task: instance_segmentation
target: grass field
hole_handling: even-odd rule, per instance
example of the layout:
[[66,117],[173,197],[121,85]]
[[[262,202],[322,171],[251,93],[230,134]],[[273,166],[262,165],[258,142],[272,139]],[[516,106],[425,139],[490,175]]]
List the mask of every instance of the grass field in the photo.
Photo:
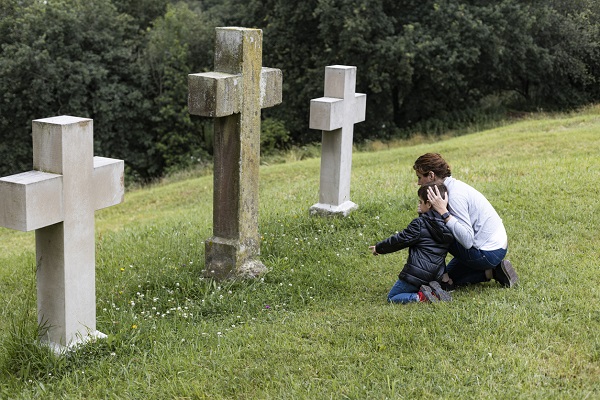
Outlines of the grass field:
[[[600,399],[600,239],[598,235],[600,158],[600,106],[573,114],[532,116],[499,128],[447,139],[374,152],[356,152],[353,159],[351,198],[360,208],[347,218],[309,218],[308,208],[318,200],[319,159],[315,159],[261,167],[260,208],[261,258],[270,271],[257,280],[218,282],[201,278],[204,262],[204,240],[212,235],[212,175],[129,191],[123,204],[96,213],[97,249],[96,253],[98,329],[110,336],[59,359],[35,343],[36,331],[34,234],[0,230],[0,399],[58,398],[71,399],[411,399],[415,398],[486,399]],[[388,305],[385,298],[406,258],[406,251],[378,257],[371,256],[367,247],[403,228],[416,216],[416,178],[411,167],[416,157],[427,152],[440,152],[452,166],[453,176],[468,183],[486,195],[503,219],[509,235],[509,257],[521,277],[518,287],[506,290],[494,282],[458,289],[449,303]]]

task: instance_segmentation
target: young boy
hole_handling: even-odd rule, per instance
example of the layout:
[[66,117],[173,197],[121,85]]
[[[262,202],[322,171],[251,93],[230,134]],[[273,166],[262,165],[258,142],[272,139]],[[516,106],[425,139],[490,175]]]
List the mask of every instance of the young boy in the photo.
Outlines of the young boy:
[[445,260],[449,248],[454,239],[441,216],[434,210],[428,199],[428,188],[436,185],[442,197],[447,195],[447,188],[442,184],[422,185],[418,190],[419,204],[418,209],[419,217],[414,219],[404,230],[369,248],[374,255],[390,253],[409,247],[409,252],[406,264],[400,273],[397,281],[388,294],[388,301],[394,303],[404,303],[429,301],[433,302],[441,300],[446,301],[452,300],[450,295],[440,287],[439,282],[444,274],[446,265]]

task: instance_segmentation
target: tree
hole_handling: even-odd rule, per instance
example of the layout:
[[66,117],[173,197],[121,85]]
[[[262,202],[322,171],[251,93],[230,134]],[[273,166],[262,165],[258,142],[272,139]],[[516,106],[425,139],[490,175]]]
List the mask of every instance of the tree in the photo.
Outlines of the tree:
[[557,107],[573,106],[598,99],[598,42],[598,5],[591,0],[576,0],[568,7],[565,2],[554,0],[563,7],[560,12],[541,1],[502,0],[498,2],[445,0],[319,0],[292,4],[280,0],[256,1],[246,3],[241,24],[257,25],[265,31],[265,57],[269,64],[282,69],[284,74],[284,104],[271,112],[284,120],[295,142],[313,141],[317,135],[307,132],[308,100],[322,95],[323,70],[326,65],[337,64],[355,65],[358,69],[358,90],[367,92],[367,120],[356,127],[355,136],[358,140],[368,137],[390,137],[419,126],[430,132],[442,131],[455,124],[465,124],[475,119],[488,98],[513,99],[519,94],[523,104],[504,102],[504,106],[537,107],[543,105]]
[[168,0],[119,0],[113,2],[119,12],[119,13],[129,15],[132,19],[132,23],[136,25],[141,30],[146,30],[154,20],[161,17],[165,14],[167,7],[171,2]]
[[551,1],[548,5],[541,1],[537,9],[539,24],[532,35],[537,44],[547,50],[551,63],[549,68],[539,71],[537,84],[532,87],[529,95],[530,105],[553,109],[568,109],[599,100],[600,69],[598,67],[600,60],[600,7],[597,2],[586,0],[575,0],[570,2]]
[[211,151],[212,137],[207,133],[212,131],[208,120],[190,117],[187,106],[188,85],[187,80],[188,74],[205,71],[212,66],[212,58],[214,43],[214,27],[203,13],[194,13],[184,2],[176,5],[169,5],[165,14],[154,21],[148,32],[142,58],[146,67],[146,90],[153,99],[152,134],[155,139],[154,150],[160,159],[150,172],[159,176],[165,172],[188,167],[201,160]]
[[107,140],[114,133],[108,130],[117,125],[127,133],[130,127],[123,116],[136,112],[140,104],[140,93],[131,82],[132,49],[128,40],[128,27],[130,19],[118,13],[109,0],[89,2],[74,0],[58,0],[45,2],[27,2],[20,7],[16,7],[2,19],[3,35],[0,49],[0,91],[4,94],[0,100],[0,134],[3,139],[0,150],[4,162],[1,167],[1,174],[11,173],[29,168],[31,164],[31,120],[65,114],[93,118],[99,114],[105,116],[95,122],[96,150],[110,156],[125,155],[122,151],[126,146]]

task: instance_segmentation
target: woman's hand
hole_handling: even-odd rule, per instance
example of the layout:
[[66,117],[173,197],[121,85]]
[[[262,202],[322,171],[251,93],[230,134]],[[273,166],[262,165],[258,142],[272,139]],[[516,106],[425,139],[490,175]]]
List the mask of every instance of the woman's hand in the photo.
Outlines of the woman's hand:
[[370,251],[371,249],[372,254],[376,256],[377,255],[379,254],[376,251],[376,246],[369,246]]
[[448,198],[446,194],[445,198],[442,197],[437,186],[429,186],[428,189],[428,199],[435,211],[436,211],[440,214],[443,214],[447,212]]

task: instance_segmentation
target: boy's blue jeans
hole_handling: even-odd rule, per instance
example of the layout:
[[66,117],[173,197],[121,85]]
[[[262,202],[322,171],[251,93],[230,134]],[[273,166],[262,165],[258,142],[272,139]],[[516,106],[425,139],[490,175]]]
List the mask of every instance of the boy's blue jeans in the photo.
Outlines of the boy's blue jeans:
[[418,302],[418,297],[417,293],[420,289],[400,279],[398,279],[388,294],[388,301],[392,303],[401,303]]
[[485,274],[486,270],[496,268],[504,258],[508,249],[499,249],[491,251],[485,251],[473,248],[466,249],[455,240],[448,251],[455,257],[447,264],[447,272],[455,285],[462,285],[489,281]]

